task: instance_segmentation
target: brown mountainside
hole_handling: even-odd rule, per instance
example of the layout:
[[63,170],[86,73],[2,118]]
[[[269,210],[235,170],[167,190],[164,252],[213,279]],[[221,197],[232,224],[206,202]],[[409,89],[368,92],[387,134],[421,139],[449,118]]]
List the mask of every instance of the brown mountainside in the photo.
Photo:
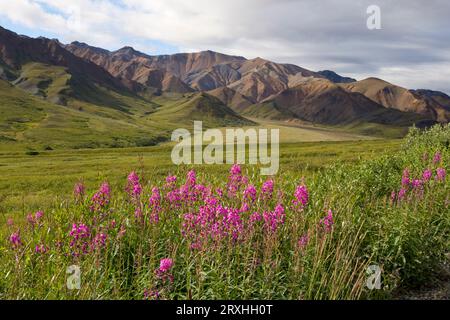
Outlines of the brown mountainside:
[[[109,73],[102,68],[95,64],[80,58],[64,49],[58,41],[45,38],[32,38],[20,35],[0,27],[0,62],[15,71],[20,71],[23,65],[30,62],[37,62],[57,66],[65,67],[70,74],[74,77],[72,81],[82,80],[91,81],[118,90],[125,90],[125,84],[115,78]],[[132,83],[128,82],[128,88],[132,87]]]
[[300,119],[312,122],[335,125],[356,122],[373,122],[385,124],[394,124],[403,121],[402,117],[419,121],[426,119],[411,113],[403,113],[396,110],[387,109],[375,102],[369,99],[362,94],[348,91],[336,84],[324,79],[307,79],[302,83],[292,88],[285,90],[273,98],[265,100],[264,103],[271,103],[280,110],[285,109]]
[[[194,53],[183,53],[171,55],[150,56],[128,47],[112,52],[89,46],[85,44],[74,42],[65,48],[78,56],[91,61],[103,67],[114,76],[135,81],[141,84],[158,88],[168,91],[181,92],[186,92],[190,90],[207,91],[227,86],[251,100],[259,102],[268,97],[278,93],[296,84],[306,77],[313,77],[324,78],[321,75],[291,64],[280,64],[259,58],[248,60],[242,57],[226,55],[211,51],[205,51]],[[166,75],[157,81],[154,75],[155,69]],[[162,84],[164,78],[171,78],[170,86]]]
[[[109,104],[117,99],[111,97],[109,91],[127,95],[133,98],[142,99],[137,94],[142,95],[144,100],[152,97],[146,93],[160,94],[173,91],[187,97],[193,92],[207,92],[209,96],[201,96],[202,100],[208,100],[209,111],[222,104],[240,114],[290,120],[289,118],[333,125],[354,122],[404,123],[430,121],[448,122],[450,118],[450,97],[440,92],[428,90],[409,90],[376,78],[370,78],[360,81],[341,76],[331,71],[314,72],[292,64],[277,63],[260,58],[251,59],[209,51],[152,56],[139,52],[130,47],[125,47],[116,51],[110,51],[78,42],[64,45],[55,40],[22,36],[0,27],[0,77],[34,94],[41,94],[45,99],[50,92],[52,96],[51,102],[65,104],[64,95],[70,95],[80,100]],[[51,82],[57,83],[51,89],[43,90]],[[105,96],[99,99],[99,87],[103,88],[100,93]],[[202,113],[200,107],[195,113]],[[123,102],[117,102],[119,108]],[[29,62],[38,63],[30,66]],[[411,113],[419,115],[414,118]]]
[[431,118],[441,122],[448,122],[450,119],[450,111],[434,100],[434,99],[427,96],[395,85],[380,79],[374,78],[366,78],[368,79],[346,84],[341,84],[342,87],[351,92],[358,92],[364,95],[373,101],[387,108],[391,108],[406,112],[414,112]]

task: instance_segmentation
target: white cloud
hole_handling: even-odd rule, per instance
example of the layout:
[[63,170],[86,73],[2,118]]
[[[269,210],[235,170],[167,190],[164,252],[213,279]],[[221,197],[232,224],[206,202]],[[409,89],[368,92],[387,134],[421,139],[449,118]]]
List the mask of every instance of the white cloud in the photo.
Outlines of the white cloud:
[[50,31],[64,27],[66,23],[65,19],[59,15],[46,12],[39,4],[33,1],[23,0],[8,1],[2,0],[0,3],[0,15],[6,15],[12,22],[20,24],[30,28],[38,27],[44,30]]
[[[148,0],[18,0],[12,1],[0,0],[0,16],[5,16],[16,23],[58,34],[63,42],[76,40],[83,41],[97,46],[115,49],[125,45],[131,45],[141,49],[153,50],[153,41],[159,41],[177,48],[181,51],[195,51],[209,49],[232,54],[243,55],[250,58],[258,56],[281,62],[291,62],[313,70],[329,69],[359,78],[369,75],[393,79],[404,87],[431,87],[437,84],[436,78],[448,78],[444,70],[450,63],[450,19],[446,16],[450,9],[450,2],[445,0],[433,0],[425,2],[418,0],[376,0],[381,9],[382,30],[370,30],[366,28],[366,8],[373,4],[372,0],[351,1],[333,0],[244,0]],[[80,23],[73,23],[76,10]]]

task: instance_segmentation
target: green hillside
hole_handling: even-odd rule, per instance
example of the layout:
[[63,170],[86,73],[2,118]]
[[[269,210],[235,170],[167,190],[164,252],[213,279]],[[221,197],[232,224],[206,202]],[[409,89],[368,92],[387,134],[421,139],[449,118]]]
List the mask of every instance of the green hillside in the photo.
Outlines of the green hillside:
[[137,121],[139,111],[143,112],[143,105],[136,104],[136,115],[129,115],[113,109],[96,106],[78,101],[69,102],[71,108],[50,103],[40,98],[35,97],[20,89],[15,87],[0,79],[0,135],[3,148],[24,148],[32,150],[42,150],[46,148],[81,148],[150,145],[160,141],[164,132],[161,128],[151,127]]
[[169,95],[159,97],[153,101],[137,96],[110,90],[95,84],[73,82],[71,75],[65,72],[64,68],[33,63],[25,65],[18,80],[14,81],[15,87],[6,81],[0,79],[0,149],[24,149],[36,151],[47,149],[118,147],[147,146],[169,139],[172,131],[176,128],[182,127],[191,128],[193,120],[203,120],[205,127],[213,127],[249,125],[254,123],[238,115],[215,98],[205,94],[191,95]]
[[164,98],[160,98],[154,101],[158,101],[163,105],[151,116],[155,119],[165,122],[175,124],[179,124],[190,120],[191,124],[193,120],[203,121],[205,127],[237,126],[254,124],[255,123],[241,116],[225,105],[218,99],[206,93],[192,93],[181,96],[175,96],[170,99]]

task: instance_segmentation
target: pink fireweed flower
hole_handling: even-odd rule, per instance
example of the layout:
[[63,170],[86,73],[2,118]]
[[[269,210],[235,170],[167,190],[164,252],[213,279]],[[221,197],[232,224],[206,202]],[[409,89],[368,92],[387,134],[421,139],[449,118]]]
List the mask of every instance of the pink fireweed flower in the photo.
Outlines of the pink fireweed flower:
[[191,196],[193,195],[191,192],[189,185],[185,184],[180,187],[178,191],[180,198],[184,203],[194,202]]
[[248,185],[246,189],[244,190],[243,194],[245,198],[251,200],[252,202],[256,200],[256,197],[257,191],[254,185]]
[[140,195],[142,191],[142,186],[141,186],[139,177],[136,172],[133,171],[128,175],[126,188],[125,188],[128,194],[134,198],[137,199]]
[[440,163],[442,159],[441,153],[440,152],[436,152],[433,159],[433,163],[436,164]]
[[34,215],[31,213],[27,215],[27,220],[30,224],[33,227],[42,225],[41,224],[41,220],[43,216],[43,212],[41,211],[37,211]]
[[173,187],[174,187],[177,181],[177,177],[175,176],[169,176],[167,177],[166,178],[166,187],[172,188]]
[[334,223],[333,217],[333,213],[332,210],[328,210],[328,213],[326,217],[322,219],[321,218],[321,223],[323,227],[326,232],[330,232],[332,230]]
[[417,189],[421,187],[422,185],[422,181],[419,179],[415,179],[413,180],[412,180],[411,184],[414,189]]
[[48,252],[49,250],[50,249],[46,246],[42,244],[38,244],[40,245],[36,245],[35,249],[35,253],[38,254],[44,254]]
[[250,207],[248,203],[244,202],[239,210],[240,213],[244,213],[249,211]]
[[110,200],[110,194],[111,192],[109,184],[105,181],[100,187],[98,191],[92,196],[90,210],[94,212],[95,211],[99,211],[101,210],[109,204]]
[[228,189],[228,193],[230,197],[235,197],[237,193],[244,184],[246,183],[247,179],[243,179],[245,178],[241,175],[241,169],[240,165],[236,164],[235,164],[231,167],[230,172],[230,174],[228,178],[228,182],[227,187]]
[[157,224],[159,221],[159,214],[157,213],[151,213],[149,217],[149,219],[150,223]]
[[436,171],[436,178],[434,178],[438,181],[444,181],[446,176],[446,170],[443,168],[437,168]]
[[70,232],[69,235],[75,240],[86,238],[87,238],[90,236],[90,232],[88,227],[84,224],[80,224],[78,225],[74,223]]
[[170,191],[165,195],[166,200],[168,201],[171,206],[177,207],[181,206],[182,194],[181,194],[179,189],[174,189]]
[[205,199],[205,203],[207,207],[212,208],[216,207],[218,204],[218,199],[214,197],[210,197],[212,196],[209,197]]
[[173,266],[173,260],[169,258],[165,258],[160,260],[160,266],[155,271],[156,275],[163,281],[166,281],[167,279],[171,282],[173,282],[173,275],[169,272],[170,270]]
[[409,169],[407,168],[405,168],[403,172],[402,178],[401,182],[403,187],[405,187],[409,186],[411,181],[410,180],[410,176]]
[[263,199],[270,199],[272,196],[273,191],[274,187],[274,181],[271,179],[270,179],[263,183],[261,190]]
[[295,198],[293,201],[293,202],[295,206],[299,206],[302,210],[307,204],[309,199],[309,194],[306,186],[302,185],[301,185],[296,188],[295,195],[294,193]]
[[35,218],[36,220],[40,220],[43,216],[43,211],[37,211],[35,214]]
[[230,174],[233,175],[241,175],[241,168],[239,164],[233,164],[233,165],[230,170]]
[[136,183],[133,187],[133,192],[132,192],[134,196],[139,196],[141,194],[142,190],[142,188],[140,184],[138,183],[137,185]]
[[9,239],[10,242],[13,249],[18,249],[21,245],[22,247],[22,242],[19,231],[12,233]]
[[428,182],[431,179],[432,175],[432,170],[428,169],[425,169],[423,173],[422,178],[424,182]]
[[14,225],[14,221],[13,218],[8,218],[7,221],[7,225],[10,227]]
[[265,224],[266,230],[274,232],[277,231],[278,227],[283,224],[284,224],[285,220],[285,212],[284,207],[280,204],[279,204],[275,207],[274,211],[269,212],[265,212],[263,213],[263,217]]
[[140,207],[136,207],[138,208],[135,208],[134,215],[137,222],[143,222],[143,215],[142,211]]
[[307,233],[303,235],[299,238],[298,242],[298,246],[300,249],[304,249],[307,245],[309,242],[309,234]]
[[396,198],[396,191],[392,191],[390,197],[391,203],[394,203]]
[[169,271],[173,266],[173,260],[169,258],[165,258],[161,260],[160,263],[159,271],[163,273],[165,273]]
[[149,199],[149,206],[153,208],[154,210],[158,210],[159,212],[161,201],[161,196],[159,188],[155,187],[153,187],[152,190],[152,194],[150,198]]
[[255,212],[251,214],[249,220],[250,225],[252,226],[257,222],[262,220],[262,215],[257,212]]
[[238,210],[232,209],[227,209],[227,213],[225,219],[222,220],[223,224],[223,228],[226,233],[231,236],[231,237],[234,241],[238,240],[243,228],[242,220],[241,219]]
[[104,233],[98,233],[94,238],[92,244],[92,246],[94,249],[99,248],[104,248],[106,245],[107,235]]
[[192,200],[198,201],[196,200],[201,200],[206,201],[204,200],[211,196],[212,192],[211,188],[200,184],[196,184],[194,188]]
[[406,194],[406,189],[403,188],[402,187],[398,193],[398,197],[397,195],[398,200],[403,200],[405,198]]
[[135,171],[134,171],[130,173],[127,178],[128,182],[133,185],[139,183],[139,177]]
[[72,254],[75,256],[82,254],[87,254],[89,247],[89,241],[91,234],[89,228],[84,224],[78,224],[78,225],[74,223],[70,232],[69,235],[71,238],[70,242],[70,246],[73,250]]
[[196,184],[196,172],[194,170],[190,170],[187,174],[186,184],[189,186],[195,186]]
[[83,198],[85,194],[85,187],[83,183],[81,182],[79,182],[75,184],[73,192],[74,196],[74,197],[77,201],[81,201]]
[[27,216],[27,220],[29,224],[30,223],[31,225],[35,225],[33,224],[35,223],[33,214],[29,213]]

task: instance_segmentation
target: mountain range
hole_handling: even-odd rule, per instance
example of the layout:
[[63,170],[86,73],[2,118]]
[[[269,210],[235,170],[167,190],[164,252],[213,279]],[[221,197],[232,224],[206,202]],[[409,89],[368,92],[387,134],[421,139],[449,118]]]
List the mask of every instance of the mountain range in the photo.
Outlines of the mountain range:
[[[345,126],[363,124],[374,124],[382,126],[407,127],[412,125],[427,126],[437,122],[445,123],[450,121],[450,97],[444,93],[425,89],[410,90],[374,77],[359,81],[339,75],[330,70],[316,72],[291,64],[276,63],[262,58],[251,59],[208,51],[167,55],[148,55],[127,46],[114,52],[79,42],[64,44],[54,39],[26,37],[0,27],[0,103],[2,124],[0,134],[1,141],[19,141],[26,138],[39,142],[53,129],[63,137],[54,145],[70,147],[141,145],[153,144],[166,139],[171,129],[196,120],[204,120],[209,127],[253,125],[261,119],[329,126]],[[30,115],[42,113],[38,121]],[[53,120],[58,113],[60,121]],[[82,132],[81,138],[73,132]]]

